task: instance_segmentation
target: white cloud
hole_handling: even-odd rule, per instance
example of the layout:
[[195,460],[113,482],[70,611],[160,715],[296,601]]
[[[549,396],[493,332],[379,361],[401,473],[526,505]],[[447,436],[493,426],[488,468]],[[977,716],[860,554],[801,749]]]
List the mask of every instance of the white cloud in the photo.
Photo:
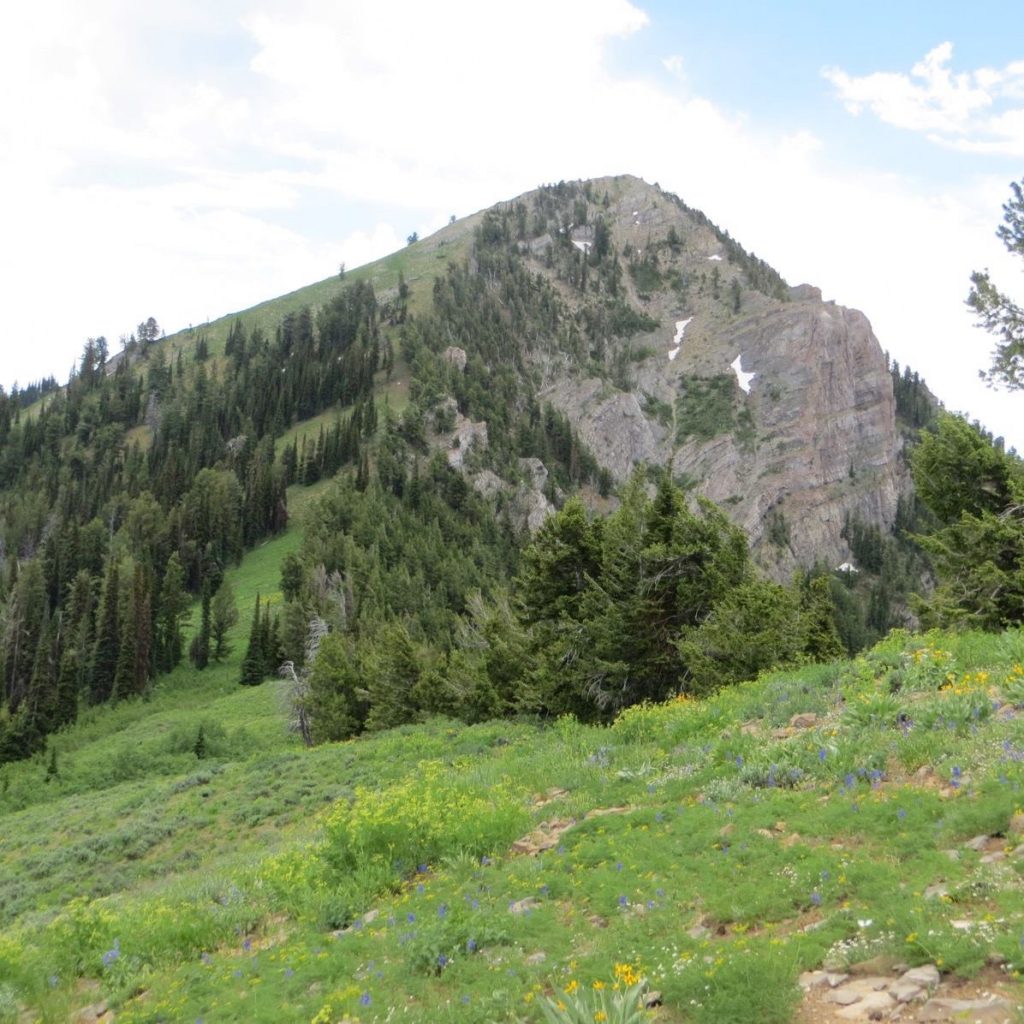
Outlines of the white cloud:
[[[339,4],[330,0],[180,0],[172,5],[46,0],[19,8],[0,42],[0,208],[6,243],[0,251],[0,276],[10,294],[2,382],[65,372],[89,333],[115,338],[151,313],[169,330],[246,306],[400,248],[410,230],[426,231],[547,181],[629,172],[658,182],[710,216],[793,281],[809,280],[870,315],[883,346],[920,371],[952,407],[967,407],[1022,446],[1018,397],[1002,404],[973,383],[991,348],[963,307],[971,268],[989,265],[1005,288],[1020,274],[993,237],[1007,183],[983,177],[955,191],[849,166],[835,167],[814,126],[789,125],[783,133],[732,115],[704,96],[685,95],[656,68],[649,79],[612,72],[609,48],[645,28],[648,17],[628,0],[520,0],[515,5],[443,0],[427,5],[392,0]],[[907,75],[854,77],[837,70],[829,75],[847,105],[964,148],[1002,153],[1021,132],[1024,63],[953,75],[949,47],[939,47]],[[311,217],[319,222],[315,241],[304,230]],[[667,57],[668,72],[686,67]]]
[[683,57],[677,54],[664,57],[661,62],[666,71],[674,77],[681,79],[684,77],[684,73],[685,63]]
[[836,67],[825,68],[822,75],[836,87],[837,94],[850,113],[858,115],[866,108],[886,124],[926,135],[932,141],[963,150],[1015,156],[1024,155],[1024,107],[1006,109],[1006,104],[1024,101],[1024,61],[1014,61],[1002,69],[984,68],[954,74],[950,67],[953,56],[953,43],[944,42],[927,53],[907,74],[896,72],[877,72],[863,76],[853,76]]

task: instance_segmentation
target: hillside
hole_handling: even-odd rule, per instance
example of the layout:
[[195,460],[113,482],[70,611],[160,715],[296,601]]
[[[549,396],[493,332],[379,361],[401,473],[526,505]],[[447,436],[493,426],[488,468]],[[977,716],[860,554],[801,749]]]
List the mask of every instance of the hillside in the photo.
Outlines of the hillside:
[[[116,360],[91,339],[72,380],[26,409],[0,396],[0,1021],[386,1021],[794,1021],[1003,1019],[1016,1013],[1021,905],[1018,875],[1024,651],[1019,612],[1021,463],[973,426],[941,414],[917,374],[888,365],[864,317],[795,287],[682,201],[630,176],[544,187],[460,222],[385,259],[215,323],[158,340],[148,328]],[[886,633],[909,620],[909,595],[935,572],[935,589],[914,607],[963,632]],[[905,452],[915,444],[916,494]]]
[[[4,768],[0,797],[0,1021],[300,1021],[545,1021],[545,1006],[581,1006],[580,1020],[625,1020],[613,1003],[628,992],[632,1020],[725,1022],[1012,1019],[1022,998],[1017,978],[1022,912],[1019,872],[1024,635],[1018,630],[999,635],[896,635],[859,660],[775,673],[708,698],[629,708],[609,727],[585,726],[567,717],[548,724],[500,722],[469,726],[445,719],[306,750],[285,728],[280,682],[241,690],[232,683],[241,651],[220,671],[177,670],[151,697],[92,712],[56,739],[56,769],[45,756]],[[273,550],[246,558],[234,580],[240,592],[267,591]],[[653,1004],[649,1013],[634,1013],[641,993]]]
[[[480,248],[512,253],[525,272],[553,285],[544,295],[520,284],[519,302],[537,299],[554,308],[543,322],[515,325],[508,350],[479,352],[489,363],[510,361],[526,374],[535,399],[561,409],[597,461],[621,484],[637,465],[669,465],[673,473],[725,507],[747,533],[762,563],[782,575],[820,559],[837,566],[853,555],[841,532],[849,516],[888,531],[896,520],[898,499],[912,488],[904,465],[894,389],[883,353],[864,314],[822,300],[819,290],[807,284],[791,289],[773,269],[680,199],[629,175],[548,186],[462,220],[376,263],[347,273],[344,283],[370,282],[385,307],[398,298],[400,281],[408,291],[404,306],[412,317],[437,312],[434,278],[472,255],[471,269],[480,274]],[[270,334],[290,315],[323,306],[344,284],[332,278],[166,340],[174,352],[202,336],[213,354],[221,353],[233,323]],[[491,262],[484,273],[507,301],[509,268]],[[802,524],[781,544],[789,520]],[[462,338],[470,358],[475,339]]]
[[[361,666],[418,657],[427,672],[451,675],[451,655],[475,594],[499,606],[515,575],[519,552],[550,514],[577,493],[591,510],[607,510],[628,479],[665,475],[695,499],[711,496],[746,533],[754,562],[780,582],[801,570],[829,580],[841,640],[851,652],[908,619],[906,594],[925,578],[925,565],[906,533],[917,525],[899,406],[919,411],[909,430],[924,424],[933,406],[924,385],[888,366],[863,316],[823,302],[812,287],[788,288],[777,273],[680,200],[632,177],[550,185],[461,221],[383,260],[217,322],[160,340],[152,317],[116,357],[101,338],[88,340],[73,378],[29,407],[0,394],[0,539],[3,658],[0,761],[29,755],[86,706],[144,693],[187,655],[200,669],[221,657],[220,641],[235,612],[225,575],[247,549],[279,534],[288,524],[288,489],[340,476],[342,490],[324,499],[290,564],[285,608],[262,626],[277,646],[249,668],[252,683],[280,656],[300,665],[313,618],[359,642]],[[451,711],[466,693],[438,705],[420,687],[417,707],[394,707],[387,724],[409,719],[416,710]],[[201,600],[201,629],[186,651],[183,619],[190,599]],[[516,703],[482,694],[473,714],[486,716]],[[346,521],[364,524],[342,543],[335,536]]]

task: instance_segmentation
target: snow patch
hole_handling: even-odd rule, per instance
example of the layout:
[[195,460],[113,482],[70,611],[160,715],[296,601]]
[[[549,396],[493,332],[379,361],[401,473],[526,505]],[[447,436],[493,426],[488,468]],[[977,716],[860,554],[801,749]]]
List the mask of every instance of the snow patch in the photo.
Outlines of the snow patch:
[[692,321],[693,317],[692,316],[685,320],[675,322],[675,334],[673,340],[673,344],[677,347],[681,345],[686,327]]
[[743,372],[741,363],[742,353],[736,357],[731,366],[736,375],[739,387],[748,395],[751,389],[751,382],[756,375],[754,372]]
[[859,570],[852,563],[847,561],[836,567],[836,571],[847,573],[859,573]]
[[581,251],[585,254],[589,253],[589,251],[592,243],[584,241],[573,240],[573,245],[577,247]]
[[684,333],[687,325],[692,321],[693,316],[685,320],[675,322],[675,333],[672,343],[674,347],[669,350],[668,355],[669,361],[674,361],[680,351]]
[[713,261],[723,261],[723,256],[716,254],[708,256],[708,260]]

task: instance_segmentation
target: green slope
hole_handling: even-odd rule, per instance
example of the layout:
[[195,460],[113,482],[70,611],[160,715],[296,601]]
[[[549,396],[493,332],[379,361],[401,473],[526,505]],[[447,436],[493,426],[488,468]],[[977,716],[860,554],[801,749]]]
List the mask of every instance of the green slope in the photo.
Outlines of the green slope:
[[[600,1020],[601,1001],[636,974],[662,994],[651,1020],[785,1022],[798,1013],[800,971],[879,958],[938,965],[947,988],[956,978],[1018,998],[1016,977],[1024,910],[1018,858],[1024,733],[1015,706],[1024,703],[1024,632],[1000,635],[897,635],[858,661],[771,675],[708,699],[632,708],[611,727],[505,722],[470,727],[442,720],[306,751],[284,730],[280,683],[242,690],[231,683],[238,661],[200,675],[178,670],[149,702],[98,710],[58,739],[61,778],[46,783],[46,758],[5,768],[0,825],[0,894],[5,930],[0,937],[0,1021],[17,1002],[28,1020],[65,1021],[84,1006],[108,1001],[120,1021],[212,1021],[543,1021],[542,1002],[580,1004],[586,1020]],[[273,589],[273,558],[290,543],[288,535],[248,556],[234,578],[240,595]],[[211,746],[201,762],[191,750],[200,723],[206,723]]]

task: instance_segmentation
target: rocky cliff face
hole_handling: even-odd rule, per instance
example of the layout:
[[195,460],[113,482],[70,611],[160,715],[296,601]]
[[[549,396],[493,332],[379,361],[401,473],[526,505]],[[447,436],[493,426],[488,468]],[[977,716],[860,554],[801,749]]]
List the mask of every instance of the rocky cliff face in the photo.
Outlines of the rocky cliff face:
[[899,495],[911,485],[902,461],[892,382],[881,348],[864,314],[822,300],[819,290],[806,284],[790,290],[768,266],[747,254],[697,212],[636,178],[618,177],[586,183],[562,198],[562,231],[573,244],[572,251],[549,230],[519,246],[532,268],[558,282],[566,301],[580,318],[602,284],[583,268],[583,287],[566,287],[568,262],[593,263],[595,245],[602,244],[623,266],[616,297],[641,314],[643,329],[626,336],[595,332],[587,340],[602,347],[583,367],[540,356],[541,397],[566,413],[598,460],[621,481],[639,464],[671,465],[676,476],[692,481],[697,491],[720,503],[749,534],[758,559],[779,577],[821,558],[836,566],[849,560],[850,552],[840,534],[848,512],[885,529],[892,525]]

